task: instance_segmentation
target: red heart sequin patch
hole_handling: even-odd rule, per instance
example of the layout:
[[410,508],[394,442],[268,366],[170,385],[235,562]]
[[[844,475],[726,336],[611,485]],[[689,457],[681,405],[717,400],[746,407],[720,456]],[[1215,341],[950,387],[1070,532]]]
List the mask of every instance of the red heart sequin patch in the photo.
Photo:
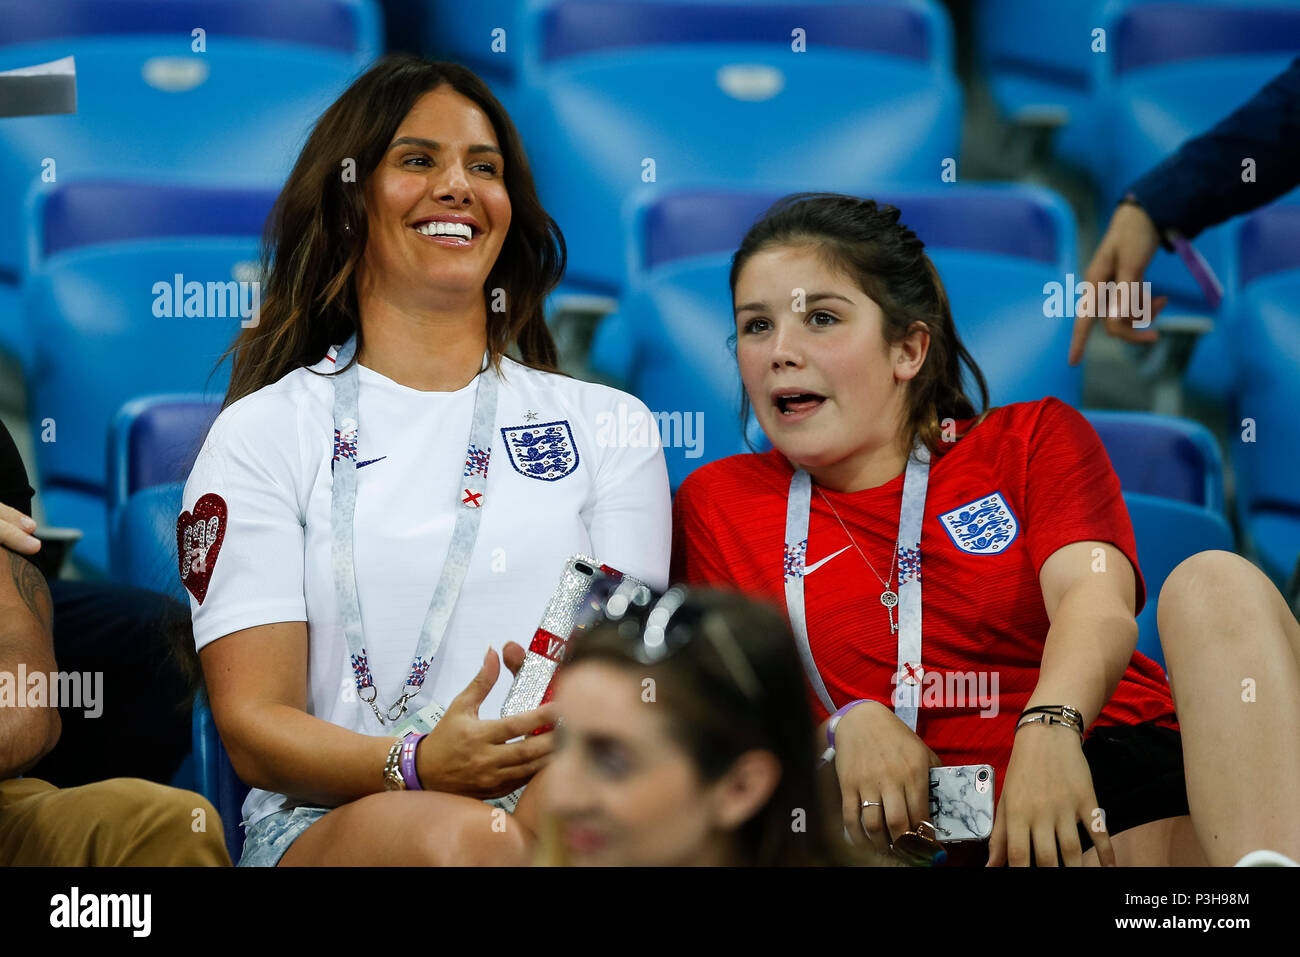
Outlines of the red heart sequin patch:
[[183,511],[177,521],[177,543],[180,577],[185,588],[202,604],[207,592],[211,575],[223,541],[227,518],[227,507],[222,497],[214,493],[207,493],[196,501],[193,512]]

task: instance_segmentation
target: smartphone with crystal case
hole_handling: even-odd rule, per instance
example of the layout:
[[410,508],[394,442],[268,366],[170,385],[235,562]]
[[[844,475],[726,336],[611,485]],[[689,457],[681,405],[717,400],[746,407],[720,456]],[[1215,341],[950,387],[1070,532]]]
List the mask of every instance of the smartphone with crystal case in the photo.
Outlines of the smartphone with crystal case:
[[929,772],[931,822],[934,826],[938,840],[942,842],[985,840],[991,835],[993,823],[995,784],[994,769],[989,764],[934,767]]
[[[552,694],[551,683],[558,665],[563,661],[572,634],[600,620],[604,597],[610,588],[602,584],[631,583],[650,591],[642,582],[588,556],[576,553],[565,564],[558,585],[549,602],[527,650],[525,660],[512,685],[501,708],[502,718],[534,709],[549,701]],[[549,726],[533,732],[549,730]]]

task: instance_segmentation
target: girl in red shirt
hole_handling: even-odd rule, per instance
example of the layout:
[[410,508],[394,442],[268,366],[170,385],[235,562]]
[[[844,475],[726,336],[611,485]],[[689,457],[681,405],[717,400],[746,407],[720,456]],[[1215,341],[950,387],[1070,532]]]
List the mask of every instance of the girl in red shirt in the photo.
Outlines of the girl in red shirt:
[[989,864],[1231,864],[1265,846],[1300,858],[1300,827],[1292,797],[1300,786],[1300,628],[1269,581],[1242,558],[1222,551],[1193,556],[1172,573],[1160,595],[1160,632],[1178,707],[1158,666],[1135,650],[1145,589],[1119,484],[1097,435],[1077,411],[1052,398],[978,412],[962,388],[961,365],[966,364],[987,408],[985,381],[956,334],[943,285],[916,235],[898,223],[899,210],[851,197],[804,193],[781,200],[745,237],[731,268],[739,369],[749,405],[774,447],[769,453],[733,456],[699,468],[681,485],[675,504],[674,580],[734,587],[781,603],[794,625],[817,715],[834,721],[834,762],[849,836],[879,848],[929,816],[929,767],[989,763],[996,769],[997,802],[989,848]]

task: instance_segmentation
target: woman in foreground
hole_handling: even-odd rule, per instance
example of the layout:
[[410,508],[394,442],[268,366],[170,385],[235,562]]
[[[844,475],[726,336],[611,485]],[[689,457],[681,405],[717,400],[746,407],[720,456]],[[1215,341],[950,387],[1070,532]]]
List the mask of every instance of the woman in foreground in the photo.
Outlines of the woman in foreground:
[[[557,674],[555,703],[561,715],[554,758],[536,784],[543,794],[543,863],[652,866],[719,865],[813,865],[851,862],[833,817],[826,814],[814,774],[814,728],[788,627],[773,608],[735,594],[673,587],[655,602],[627,590],[613,592],[602,622],[574,636],[566,662]],[[873,852],[857,863],[882,863]]]

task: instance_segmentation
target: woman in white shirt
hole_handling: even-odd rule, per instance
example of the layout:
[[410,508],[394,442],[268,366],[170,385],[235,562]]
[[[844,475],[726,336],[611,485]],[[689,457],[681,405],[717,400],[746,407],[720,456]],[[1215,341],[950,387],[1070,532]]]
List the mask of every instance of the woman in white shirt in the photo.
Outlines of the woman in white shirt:
[[[525,863],[531,852],[535,810],[528,791],[511,818],[480,799],[501,797],[527,783],[549,758],[552,735],[527,733],[555,719],[549,705],[508,719],[496,718],[508,686],[495,648],[516,671],[569,555],[584,553],[661,589],[667,585],[670,528],[668,479],[658,442],[612,446],[599,424],[648,410],[633,396],[561,375],[541,306],[565,269],[563,238],[536,196],[518,134],[499,102],[475,75],[458,65],[397,56],[384,58],[351,86],[317,123],[276,205],[269,228],[262,313],[235,341],[231,388],[186,486],[178,530],[181,564],[214,717],[236,771],[253,789],[243,808],[247,834],[242,864],[424,864]],[[447,713],[410,753],[394,735],[413,714],[436,701]]]

